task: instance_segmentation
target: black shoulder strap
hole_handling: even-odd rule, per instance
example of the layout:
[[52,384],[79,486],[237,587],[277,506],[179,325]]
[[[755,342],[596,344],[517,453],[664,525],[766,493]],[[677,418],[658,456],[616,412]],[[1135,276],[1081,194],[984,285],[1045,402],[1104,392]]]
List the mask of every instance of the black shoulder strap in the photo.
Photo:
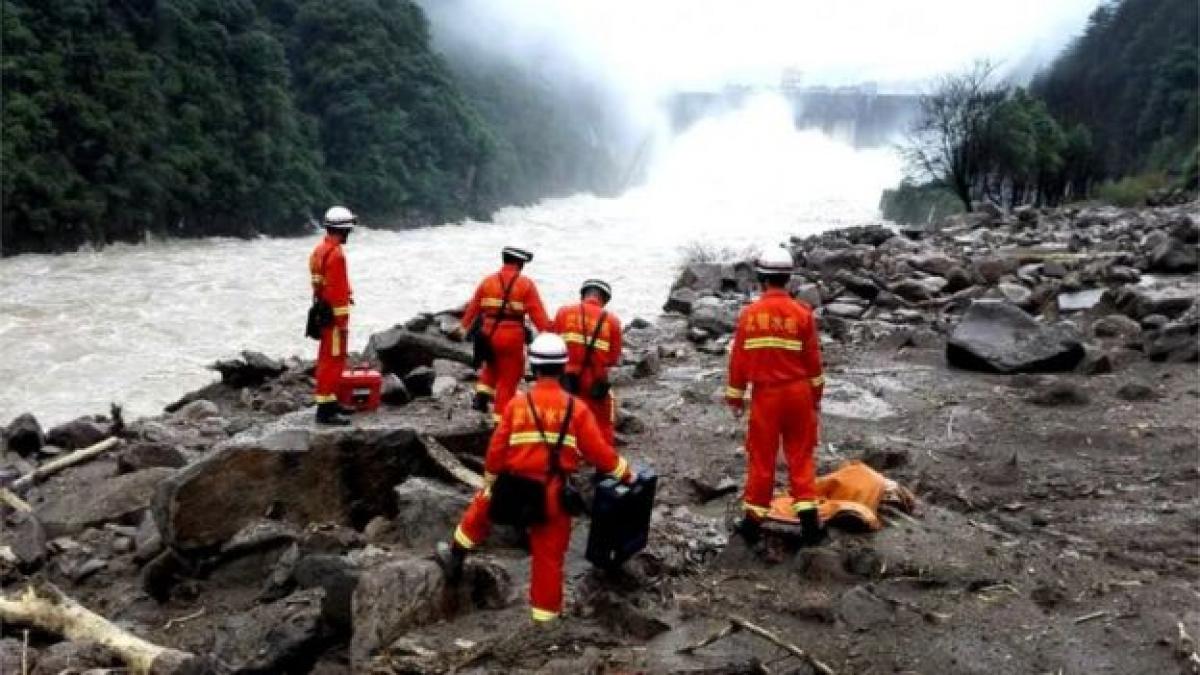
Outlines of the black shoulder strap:
[[488,336],[489,338],[493,337],[504,314],[508,308],[511,292],[515,286],[515,284],[520,275],[519,269],[510,282],[505,287],[503,292],[501,305],[496,315],[495,319]]
[[[607,315],[607,311],[602,311],[598,319],[595,327],[590,337],[585,344],[585,352],[581,367],[581,374],[587,372],[595,346],[598,337],[606,321]],[[583,306],[581,303],[581,326],[585,324],[584,319]]]
[[556,441],[550,444],[532,398],[532,393],[527,393],[526,398],[535,424],[544,443],[551,445],[550,457],[548,467],[550,474],[562,474],[561,465],[559,460],[561,449],[564,443],[572,416],[575,401],[574,396],[568,395],[568,402],[563,421],[560,427]]

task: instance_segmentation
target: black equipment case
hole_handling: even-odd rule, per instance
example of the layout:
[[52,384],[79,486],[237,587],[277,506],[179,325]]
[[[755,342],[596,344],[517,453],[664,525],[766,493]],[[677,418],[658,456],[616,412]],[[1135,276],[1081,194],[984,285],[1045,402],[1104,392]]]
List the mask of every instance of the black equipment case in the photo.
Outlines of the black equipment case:
[[597,482],[592,507],[590,528],[586,551],[586,560],[601,568],[610,569],[618,567],[646,546],[657,483],[657,475],[650,469],[638,470],[636,483],[626,485],[613,478],[605,478]]

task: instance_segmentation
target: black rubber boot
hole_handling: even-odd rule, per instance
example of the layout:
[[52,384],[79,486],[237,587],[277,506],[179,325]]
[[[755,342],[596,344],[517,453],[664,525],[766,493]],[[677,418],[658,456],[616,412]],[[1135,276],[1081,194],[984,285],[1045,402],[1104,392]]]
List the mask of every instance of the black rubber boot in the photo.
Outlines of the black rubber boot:
[[488,411],[491,399],[490,395],[483,392],[476,392],[474,395],[471,406],[473,410],[486,413]]
[[317,404],[316,421],[319,425],[338,426],[347,426],[351,424],[351,421],[342,415],[339,404],[335,402]]
[[441,568],[449,585],[456,585],[461,581],[464,562],[467,550],[457,545],[444,542],[438,542],[435,551],[435,560]]
[[825,529],[820,522],[818,508],[814,507],[800,510],[797,513],[802,529],[801,546],[816,546],[822,544],[827,538],[827,534]]
[[745,516],[734,523],[734,532],[741,536],[744,540],[748,548],[749,548],[757,553],[762,544],[762,527],[761,522],[748,516]]

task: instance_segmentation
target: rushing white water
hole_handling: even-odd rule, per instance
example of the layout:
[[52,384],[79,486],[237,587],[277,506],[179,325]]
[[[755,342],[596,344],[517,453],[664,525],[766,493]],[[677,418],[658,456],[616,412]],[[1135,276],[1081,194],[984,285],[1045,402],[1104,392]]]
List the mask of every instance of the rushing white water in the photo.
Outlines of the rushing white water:
[[[695,243],[741,250],[831,228],[875,221],[880,190],[898,181],[900,163],[890,150],[857,151],[816,132],[796,132],[786,102],[766,96],[726,115],[704,120],[670,143],[655,163],[646,184],[612,200],[582,195],[497,211],[491,223],[472,222],[407,232],[356,231],[347,249],[356,302],[351,329],[352,349],[362,349],[369,335],[422,311],[443,309],[464,302],[481,275],[498,267],[499,248],[508,243],[532,248],[537,256],[527,269],[550,308],[576,300],[578,284],[590,275],[604,277],[614,286],[613,310],[626,320],[657,315],[686,245]],[[215,378],[203,366],[247,348],[273,355],[313,355],[316,344],[301,336],[309,297],[307,257],[317,238],[173,241],[54,256],[29,255],[0,260],[0,423],[31,410],[46,424],[106,410],[109,401],[121,402],[132,415],[154,414],[168,401]]]

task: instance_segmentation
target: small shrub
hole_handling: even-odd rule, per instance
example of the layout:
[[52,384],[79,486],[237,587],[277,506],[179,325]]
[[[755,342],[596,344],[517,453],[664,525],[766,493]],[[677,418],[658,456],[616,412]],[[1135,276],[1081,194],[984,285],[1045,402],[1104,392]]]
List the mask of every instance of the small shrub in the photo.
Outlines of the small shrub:
[[1163,189],[1169,185],[1169,179],[1165,173],[1149,173],[1124,178],[1118,181],[1106,183],[1096,189],[1095,196],[1099,199],[1117,206],[1128,207],[1144,205],[1148,196],[1154,191]]

